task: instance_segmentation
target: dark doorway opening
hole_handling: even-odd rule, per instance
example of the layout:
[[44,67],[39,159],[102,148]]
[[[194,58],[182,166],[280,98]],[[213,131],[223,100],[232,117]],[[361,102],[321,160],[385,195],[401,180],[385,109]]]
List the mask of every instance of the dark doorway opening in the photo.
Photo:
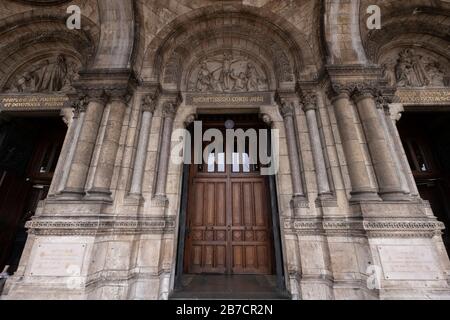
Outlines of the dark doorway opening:
[[432,209],[438,220],[444,223],[446,227],[443,236],[443,241],[450,256],[450,142],[450,112],[405,112],[398,124],[399,133],[411,168],[421,197],[425,200],[429,201]]
[[[201,164],[184,165],[182,202],[175,288],[172,298],[201,298],[214,297],[229,298],[246,297],[285,297],[285,291],[278,217],[274,176],[261,175],[262,163],[249,161],[251,154],[250,149],[251,139],[247,138],[243,149],[237,150],[237,143],[233,142],[231,162],[226,161],[227,154],[216,154],[213,150]],[[265,124],[260,121],[257,114],[248,115],[201,115],[197,120],[202,122],[202,136],[205,131],[212,129],[222,132],[223,138],[223,151],[227,152],[226,129],[241,129],[245,132],[253,128],[258,135],[260,129],[269,131]],[[203,142],[201,150],[205,150],[212,141]],[[190,138],[195,139],[194,128],[190,128],[192,133]],[[259,134],[255,143],[259,146]],[[196,141],[191,142],[194,149]]]
[[2,270],[9,265],[8,273],[13,274],[17,269],[27,237],[25,224],[35,213],[39,201],[46,198],[63,143],[67,128],[59,116],[50,117],[9,117],[0,119],[0,269]]

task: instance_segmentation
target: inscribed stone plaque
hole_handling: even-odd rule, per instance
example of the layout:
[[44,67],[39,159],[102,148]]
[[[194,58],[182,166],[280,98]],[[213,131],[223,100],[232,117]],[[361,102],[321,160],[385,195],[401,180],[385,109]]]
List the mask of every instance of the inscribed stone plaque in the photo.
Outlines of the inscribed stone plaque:
[[39,245],[36,251],[30,272],[30,275],[39,276],[67,276],[74,275],[70,273],[70,267],[77,266],[81,269],[83,261],[86,245],[82,244],[66,243],[60,243],[56,244],[52,243],[44,243]]
[[385,279],[390,280],[433,280],[440,279],[440,273],[438,267],[438,263],[434,256],[432,247],[427,245],[413,245],[409,246],[405,245],[379,245],[378,249],[384,273]]
[[0,96],[0,109],[4,109],[6,111],[28,111],[39,110],[59,110],[63,108],[69,100],[68,96],[62,95],[44,95],[40,94],[34,95],[14,95]]
[[207,106],[247,106],[264,105],[268,105],[272,104],[272,95],[267,92],[256,92],[254,93],[235,93],[213,94],[191,93],[186,93],[186,105]]

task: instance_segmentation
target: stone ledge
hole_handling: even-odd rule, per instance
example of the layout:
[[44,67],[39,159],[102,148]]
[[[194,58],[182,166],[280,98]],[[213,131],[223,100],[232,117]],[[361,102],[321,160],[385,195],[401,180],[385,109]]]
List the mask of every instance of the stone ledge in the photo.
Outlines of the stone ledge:
[[159,233],[172,232],[175,226],[174,217],[157,217],[136,219],[112,218],[102,220],[97,218],[74,217],[68,218],[54,218],[50,219],[44,218],[36,218],[26,223],[26,226],[31,234],[42,235],[82,235],[115,234],[130,234]]
[[444,224],[436,220],[402,219],[392,219],[368,220],[355,218],[342,220],[336,219],[331,220],[319,218],[312,219],[310,218],[295,218],[285,220],[284,229],[293,231],[297,233],[311,235],[351,234],[358,235],[364,234],[370,237],[421,237],[430,238],[441,233],[444,228]]

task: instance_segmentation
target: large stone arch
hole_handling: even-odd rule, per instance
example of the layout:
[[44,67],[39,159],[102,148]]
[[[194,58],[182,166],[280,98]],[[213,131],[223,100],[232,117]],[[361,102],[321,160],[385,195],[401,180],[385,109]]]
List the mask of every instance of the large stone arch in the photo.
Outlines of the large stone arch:
[[135,25],[133,0],[109,0],[105,1],[98,1],[101,25],[101,33],[98,47],[92,68],[97,69],[121,69],[130,68],[134,44]]
[[[211,44],[210,40],[220,34],[223,38],[230,37],[239,38],[248,44],[253,43],[256,50],[273,61],[276,54],[287,56],[277,58],[288,62],[293,82],[300,77],[309,80],[317,78],[322,62],[321,56],[314,53],[317,48],[313,48],[314,44],[321,42],[314,39],[308,39],[294,26],[284,19],[264,8],[258,8],[242,5],[238,7],[230,6],[214,5],[194,10],[178,17],[171,22],[156,35],[147,47],[145,53],[136,53],[136,68],[141,78],[147,81],[162,81],[164,69],[167,63],[174,61],[173,53],[192,53],[192,43],[197,44],[196,51],[200,52]],[[238,42],[223,45],[230,48]],[[274,66],[275,70],[280,66]],[[271,49],[272,53],[268,53]]]
[[[382,65],[385,71],[385,75],[392,86],[397,84],[395,72],[401,53],[409,52],[413,55],[418,54],[423,62],[426,69],[430,68],[434,70],[428,71],[441,73],[440,77],[444,77],[444,81],[431,81],[430,86],[441,86],[447,83],[450,72],[450,57],[448,49],[450,44],[450,23],[448,17],[448,11],[437,1],[428,6],[420,6],[420,2],[414,1],[402,7],[397,7],[394,3],[390,8],[386,5],[382,7],[383,16],[381,30],[374,30],[363,34],[363,38],[368,58],[372,63]],[[399,86],[405,86],[403,83]]]
[[17,14],[3,20],[0,26],[0,41],[1,45],[0,60],[0,90],[5,90],[10,84],[11,78],[26,69],[28,66],[41,60],[55,58],[57,55],[62,54],[77,62],[78,66],[88,67],[92,58],[95,54],[100,32],[98,25],[86,16],[82,16],[83,30],[69,30],[66,26],[66,21],[67,15],[65,10],[55,9],[39,9],[32,12],[25,12]]

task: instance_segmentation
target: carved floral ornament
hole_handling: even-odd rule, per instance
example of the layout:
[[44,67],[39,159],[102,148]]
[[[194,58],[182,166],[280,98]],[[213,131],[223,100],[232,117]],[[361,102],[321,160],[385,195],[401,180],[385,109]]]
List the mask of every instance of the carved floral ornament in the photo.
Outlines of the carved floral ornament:
[[68,92],[73,91],[72,83],[79,78],[78,73],[80,69],[79,65],[74,59],[70,58],[63,54],[60,54],[56,56],[57,57],[41,60],[30,65],[20,71],[9,80],[5,91],[9,93],[39,93],[62,92]]
[[419,50],[407,48],[402,50],[393,56],[386,58],[382,65],[384,69],[384,78],[388,81],[389,85],[408,88],[429,87],[442,87],[449,86],[450,66],[438,58]]
[[266,74],[260,66],[247,56],[225,52],[223,53],[203,57],[193,69],[189,78],[188,87],[188,91],[199,92],[218,92],[222,93],[235,92],[256,92],[268,90],[268,82]]

